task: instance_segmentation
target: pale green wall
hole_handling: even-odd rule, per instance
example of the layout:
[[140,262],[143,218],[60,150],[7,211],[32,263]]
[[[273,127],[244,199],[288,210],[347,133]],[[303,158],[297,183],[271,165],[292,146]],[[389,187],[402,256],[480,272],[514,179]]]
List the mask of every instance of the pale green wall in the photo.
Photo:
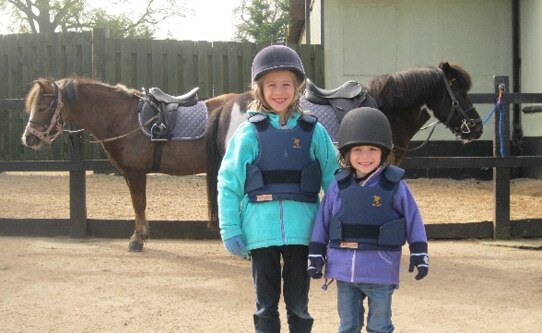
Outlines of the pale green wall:
[[[326,87],[331,88],[351,79],[364,82],[372,76],[396,71],[415,66],[435,66],[443,60],[461,64],[473,77],[473,93],[487,93],[493,91],[493,75],[509,75],[512,83],[512,45],[511,0],[449,0],[445,1],[427,0],[324,0],[324,21],[325,67]],[[452,134],[441,125],[433,135],[432,140],[455,140]],[[492,119],[486,125],[482,140],[492,140],[494,124]],[[493,105],[479,104],[477,108],[483,119],[488,114]],[[424,131],[415,136],[414,140],[423,140],[428,136]],[[540,18],[540,1],[533,1],[539,9],[538,16],[532,16]],[[542,24],[538,21],[538,29]]]
[[[521,44],[520,49],[522,61],[521,90],[526,93],[542,93],[542,33],[542,1],[538,0],[522,0],[520,3],[521,8],[520,12],[521,26]],[[534,114],[522,114],[522,126],[524,136],[542,136],[542,113]]]

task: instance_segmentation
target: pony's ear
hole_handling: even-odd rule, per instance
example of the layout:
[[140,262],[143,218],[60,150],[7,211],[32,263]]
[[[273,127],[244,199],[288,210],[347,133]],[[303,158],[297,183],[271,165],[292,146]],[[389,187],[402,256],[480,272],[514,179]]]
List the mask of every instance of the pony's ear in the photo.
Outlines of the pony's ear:
[[447,72],[450,68],[449,62],[445,61],[442,62],[441,61],[438,67],[444,71]]
[[37,83],[39,85],[42,91],[49,93],[53,90],[51,82],[52,81],[44,78],[39,78],[34,82]]
[[453,70],[449,63],[449,62],[445,61],[447,62],[441,62],[438,67],[442,70],[447,78],[450,79],[451,73],[452,75]]

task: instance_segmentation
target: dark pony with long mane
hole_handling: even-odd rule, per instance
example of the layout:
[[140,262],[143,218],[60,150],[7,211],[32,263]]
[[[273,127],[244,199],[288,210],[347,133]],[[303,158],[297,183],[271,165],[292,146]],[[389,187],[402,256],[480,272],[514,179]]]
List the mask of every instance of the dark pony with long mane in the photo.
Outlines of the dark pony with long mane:
[[[51,143],[57,136],[65,132],[64,126],[65,122],[71,122],[95,137],[107,153],[110,161],[122,174],[129,188],[135,215],[135,223],[129,246],[129,251],[141,251],[145,240],[149,237],[150,229],[145,213],[146,207],[146,173],[157,172],[175,175],[190,175],[205,172],[207,160],[204,135],[195,139],[171,140],[159,143],[151,141],[149,136],[145,134],[139,117],[138,106],[145,96],[142,92],[119,85],[113,86],[87,78],[73,77],[59,80],[40,78],[35,81],[26,97],[26,111],[30,114],[28,123],[22,136],[23,144],[34,149],[39,149],[43,142]],[[205,101],[206,111],[204,121],[208,121],[208,113],[222,105],[226,100],[231,99],[234,95],[225,95]],[[155,154],[160,148],[160,155]]]
[[[394,151],[394,164],[399,165],[408,149],[411,139],[432,116],[436,118],[441,122],[459,139],[466,143],[479,138],[482,134],[483,124],[478,113],[475,109],[467,94],[472,84],[470,75],[459,65],[442,62],[436,67],[412,68],[371,78],[365,85],[365,89],[375,100],[380,110],[384,112],[390,122],[393,135]],[[207,187],[209,216],[211,225],[218,225],[217,188],[217,177],[220,164],[230,138],[237,126],[246,119],[247,106],[253,98],[250,92],[245,92],[229,100],[221,107],[211,114],[208,124],[206,141],[208,154],[207,173]]]

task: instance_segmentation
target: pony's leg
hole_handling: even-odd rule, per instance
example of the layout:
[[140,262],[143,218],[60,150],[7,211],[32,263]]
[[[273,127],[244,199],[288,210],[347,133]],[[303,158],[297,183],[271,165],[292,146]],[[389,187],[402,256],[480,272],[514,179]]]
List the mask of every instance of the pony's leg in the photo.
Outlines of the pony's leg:
[[134,232],[130,239],[129,248],[129,252],[138,252],[142,251],[145,240],[149,238],[150,232],[150,228],[145,214],[146,206],[146,173],[141,171],[128,171],[124,173],[124,177],[128,185],[131,196],[133,208],[134,208],[135,218]]

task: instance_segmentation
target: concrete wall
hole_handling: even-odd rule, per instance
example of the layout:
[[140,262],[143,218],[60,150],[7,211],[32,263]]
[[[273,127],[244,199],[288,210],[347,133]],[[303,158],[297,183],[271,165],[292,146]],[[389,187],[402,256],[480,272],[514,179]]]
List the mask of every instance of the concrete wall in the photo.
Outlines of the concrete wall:
[[[521,43],[520,48],[522,68],[521,79],[521,91],[527,93],[542,93],[542,33],[542,1],[538,0],[522,0],[520,3],[520,18],[521,22],[520,35]],[[534,114],[522,114],[522,124],[524,137],[542,136],[542,113],[536,113]],[[539,150],[538,155],[542,154]],[[524,107],[528,105],[528,104],[522,106]]]

